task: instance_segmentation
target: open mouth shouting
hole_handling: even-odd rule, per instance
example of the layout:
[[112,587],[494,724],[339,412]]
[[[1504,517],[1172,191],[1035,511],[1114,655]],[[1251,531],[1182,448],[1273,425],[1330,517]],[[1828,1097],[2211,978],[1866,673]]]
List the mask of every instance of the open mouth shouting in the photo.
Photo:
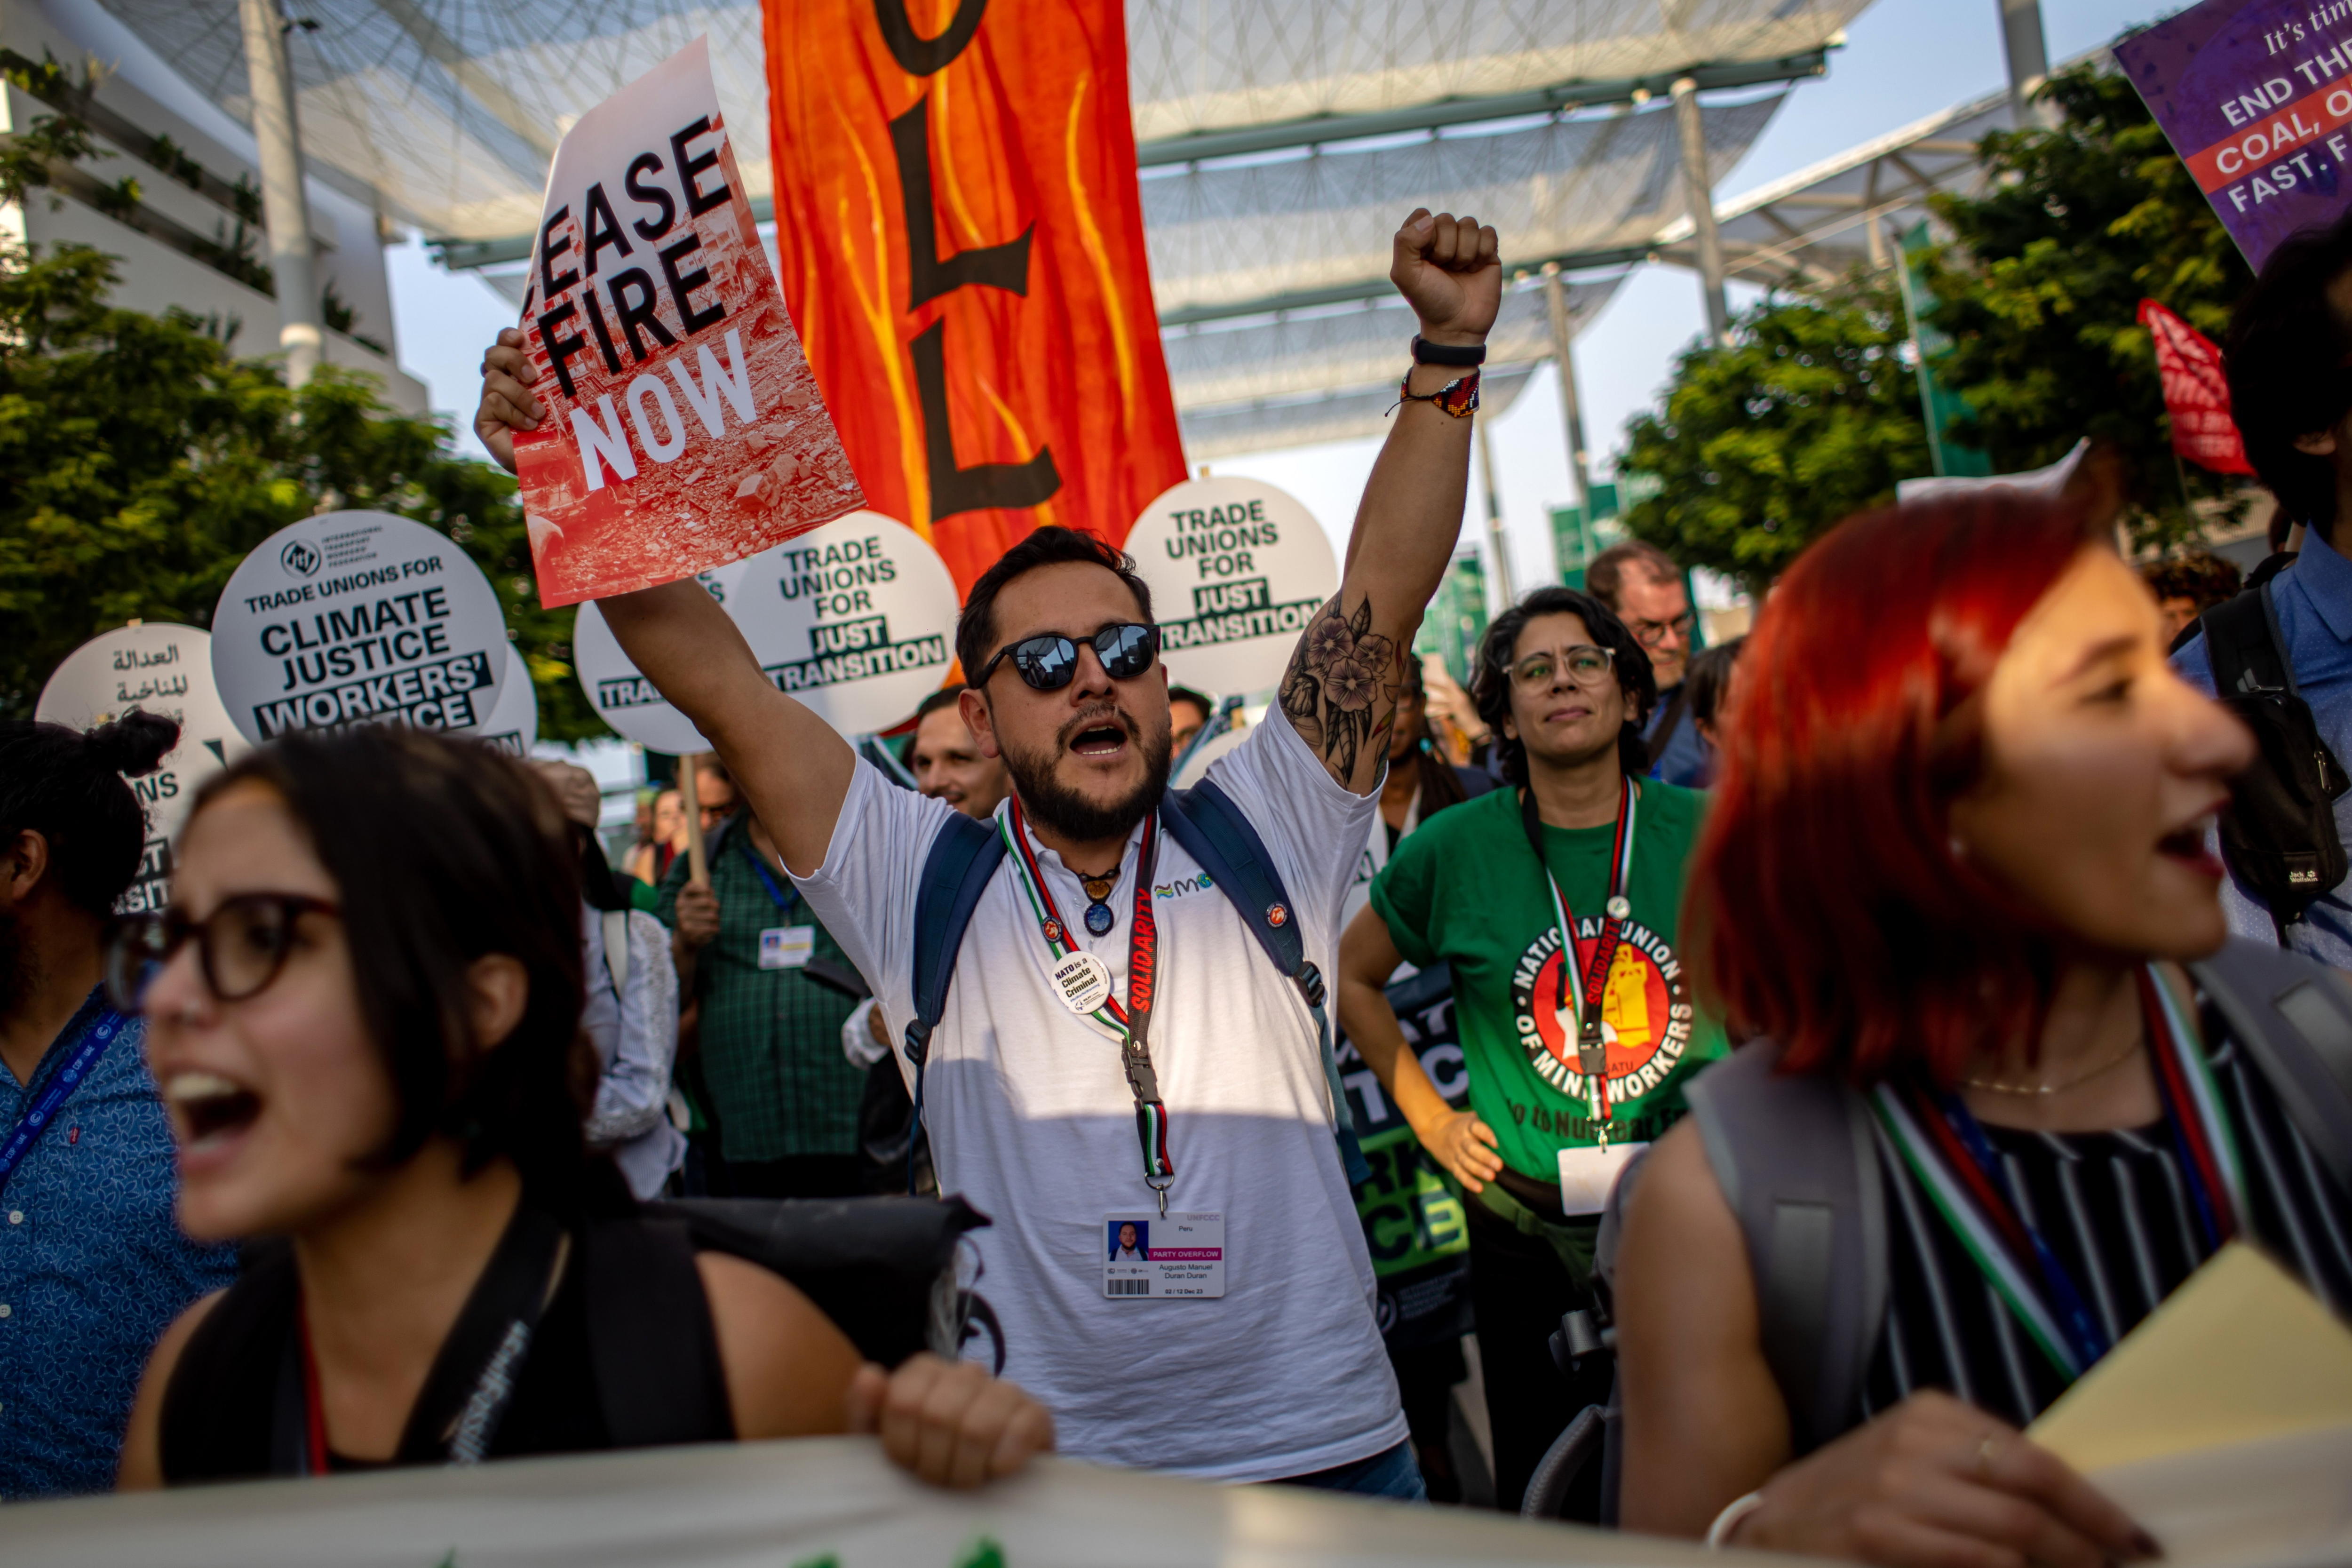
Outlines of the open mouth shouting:
[[2188,869],[2218,881],[2225,873],[2225,868],[2218,855],[2210,847],[2216,813],[2209,810],[2161,837],[2156,844],[2158,854]]
[[1115,762],[1123,756],[1133,739],[1131,721],[1114,708],[1082,715],[1063,727],[1064,748],[1082,760],[1097,763]]
[[216,1163],[228,1157],[259,1115],[263,1105],[257,1092],[218,1073],[185,1068],[170,1074],[160,1086],[178,1144],[182,1171]]

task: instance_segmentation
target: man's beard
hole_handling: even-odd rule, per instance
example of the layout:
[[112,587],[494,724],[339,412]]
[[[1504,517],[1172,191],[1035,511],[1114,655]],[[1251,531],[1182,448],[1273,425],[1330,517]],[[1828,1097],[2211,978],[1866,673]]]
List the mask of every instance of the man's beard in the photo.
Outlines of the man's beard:
[[[1069,841],[1085,843],[1124,837],[1155,806],[1167,788],[1171,762],[1171,731],[1163,727],[1156,737],[1147,739],[1125,712],[1108,708],[1084,715],[1065,725],[1051,749],[1033,753],[1007,743],[1002,752],[1022,808],[1034,821]],[[1106,724],[1118,725],[1139,749],[1146,765],[1144,777],[1131,792],[1113,801],[1103,804],[1060,782],[1055,769],[1069,737]]]

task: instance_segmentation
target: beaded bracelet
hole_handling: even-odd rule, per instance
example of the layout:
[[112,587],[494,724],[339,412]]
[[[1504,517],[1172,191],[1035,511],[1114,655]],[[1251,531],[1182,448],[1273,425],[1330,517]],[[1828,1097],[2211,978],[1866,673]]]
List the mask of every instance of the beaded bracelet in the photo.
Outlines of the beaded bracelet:
[[1429,402],[1450,416],[1458,418],[1466,417],[1478,410],[1480,374],[1477,371],[1449,383],[1436,393],[1426,395],[1414,395],[1410,390],[1410,370],[1400,385],[1400,401],[1390,412],[1407,402]]

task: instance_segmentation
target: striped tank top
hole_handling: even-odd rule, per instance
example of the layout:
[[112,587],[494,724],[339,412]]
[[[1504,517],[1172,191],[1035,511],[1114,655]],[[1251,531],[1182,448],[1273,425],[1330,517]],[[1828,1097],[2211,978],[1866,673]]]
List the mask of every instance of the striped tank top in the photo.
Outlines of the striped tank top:
[[[2038,1227],[2088,1297],[2088,1306],[2111,1343],[2118,1341],[2203,1262],[2208,1255],[2168,1131],[2161,1124],[2137,1130],[2063,1134],[1985,1127],[2027,1221]],[[1885,1136],[1874,1123],[1885,1195],[1890,1278],[1887,1314],[1863,1394],[1862,1421],[1926,1387],[1942,1390],[2021,1427],[2065,1392],[2063,1378],[2037,1350],[1946,1225]],[[2344,1318],[2352,1318],[2352,1205],[2323,1170],[2258,1067],[2234,1044],[2218,1011],[2202,1006],[2204,1037],[2213,1045],[2210,1060],[2240,1148],[2248,1199],[2244,1232]]]

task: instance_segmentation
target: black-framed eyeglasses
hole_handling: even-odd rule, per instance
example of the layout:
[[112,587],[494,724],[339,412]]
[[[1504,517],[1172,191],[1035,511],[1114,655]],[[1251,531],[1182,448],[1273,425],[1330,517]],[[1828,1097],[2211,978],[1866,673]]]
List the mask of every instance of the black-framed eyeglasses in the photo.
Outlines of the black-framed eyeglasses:
[[108,950],[104,981],[114,1007],[127,1013],[140,1010],[146,992],[160,971],[192,938],[196,942],[199,970],[214,996],[224,1003],[247,999],[267,988],[282,970],[291,949],[295,927],[304,913],[341,916],[340,905],[310,896],[278,892],[247,892],[226,898],[204,920],[196,921],[176,907],[159,913],[132,917],[119,923]]
[[[1058,690],[1071,683],[1078,668],[1078,642],[1060,634],[1047,633],[1021,639],[997,651],[971,684],[984,688],[1000,663],[1010,658],[1017,672],[1028,686],[1041,691]],[[1150,668],[1160,649],[1160,632],[1157,626],[1134,623],[1111,623],[1086,639],[1094,647],[1107,675],[1122,681],[1140,676]]]
[[1661,645],[1670,633],[1687,641],[1695,624],[1695,615],[1688,610],[1664,622],[1631,617],[1624,623],[1643,648],[1654,648]]

